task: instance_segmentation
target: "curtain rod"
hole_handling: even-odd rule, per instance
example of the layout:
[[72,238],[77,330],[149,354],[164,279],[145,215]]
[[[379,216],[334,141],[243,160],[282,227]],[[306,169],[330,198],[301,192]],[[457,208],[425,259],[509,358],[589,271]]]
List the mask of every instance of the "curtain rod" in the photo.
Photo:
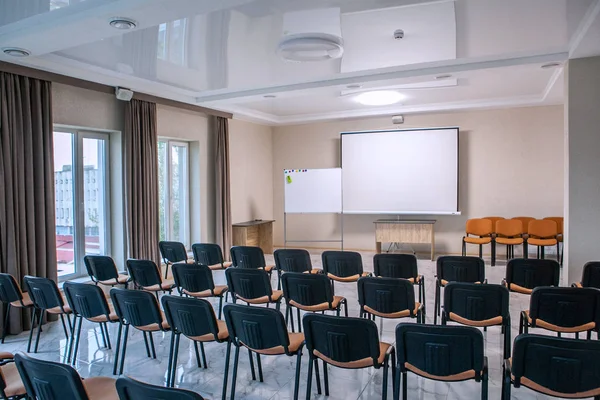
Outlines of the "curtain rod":
[[[114,95],[115,87],[90,81],[59,74],[11,63],[0,61],[0,71],[53,82],[67,85],[103,93]],[[159,104],[215,116],[231,119],[233,114],[187,103],[147,94],[135,92],[133,97],[137,99],[152,102]]]

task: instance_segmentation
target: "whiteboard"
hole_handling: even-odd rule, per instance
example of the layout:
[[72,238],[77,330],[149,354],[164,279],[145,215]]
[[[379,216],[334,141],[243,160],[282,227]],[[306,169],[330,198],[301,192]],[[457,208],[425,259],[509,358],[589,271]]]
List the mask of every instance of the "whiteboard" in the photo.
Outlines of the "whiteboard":
[[288,169],[284,170],[284,209],[285,213],[342,213],[342,175],[341,168],[332,168],[330,169]]

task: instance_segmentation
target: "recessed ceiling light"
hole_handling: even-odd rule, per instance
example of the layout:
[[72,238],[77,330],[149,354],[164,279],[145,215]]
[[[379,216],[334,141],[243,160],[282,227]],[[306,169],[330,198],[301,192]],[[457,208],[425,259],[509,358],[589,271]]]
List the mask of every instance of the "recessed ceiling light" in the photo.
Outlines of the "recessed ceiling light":
[[262,96],[265,98],[276,98],[276,95],[269,94],[267,95]]
[[354,97],[356,101],[363,105],[376,106],[391,105],[399,102],[405,98],[405,96],[395,91],[391,90],[380,90],[378,91],[372,91],[361,93]]
[[115,17],[110,20],[109,24],[113,27],[120,30],[127,30],[134,29],[137,25],[136,21],[133,20],[128,18],[122,17]]
[[25,49],[14,47],[6,47],[1,50],[6,54],[10,56],[17,57],[26,57],[32,54],[31,53],[30,51]]
[[435,77],[436,80],[440,80],[447,79],[451,78],[453,76],[450,74],[442,74],[444,75],[439,75]]
[[347,89],[358,89],[362,87],[362,85],[358,84],[351,84],[346,86]]
[[557,62],[551,62],[553,63],[548,63],[541,66],[542,69],[548,69],[557,67],[561,65],[561,63]]

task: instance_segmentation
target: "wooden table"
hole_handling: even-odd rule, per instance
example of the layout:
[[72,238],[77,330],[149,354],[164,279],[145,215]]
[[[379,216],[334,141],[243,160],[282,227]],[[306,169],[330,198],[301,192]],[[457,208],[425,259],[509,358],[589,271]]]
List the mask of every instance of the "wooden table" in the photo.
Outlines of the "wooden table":
[[274,220],[254,220],[231,225],[233,228],[233,246],[256,246],[261,248],[265,254],[273,254],[273,224]]
[[417,244],[428,243],[431,247],[431,260],[434,261],[435,245],[434,225],[437,220],[409,220],[390,219],[386,220],[378,220],[374,222],[375,226],[376,248],[377,253],[381,253],[381,243],[394,243]]

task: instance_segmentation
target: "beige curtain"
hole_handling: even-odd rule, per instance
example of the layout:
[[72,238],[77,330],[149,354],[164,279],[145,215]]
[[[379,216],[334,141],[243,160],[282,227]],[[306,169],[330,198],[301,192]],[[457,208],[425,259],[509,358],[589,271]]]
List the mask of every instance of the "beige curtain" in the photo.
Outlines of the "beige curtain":
[[[55,224],[54,170],[51,83],[8,73],[0,72],[0,272],[12,274],[20,285],[25,274],[56,279],[57,273]],[[29,316],[23,310],[12,307],[10,319],[10,333],[15,334],[25,329],[29,329]],[[0,325],[4,320],[4,314],[0,318]]]
[[215,162],[216,182],[216,242],[222,247],[225,259],[229,258],[229,250],[232,244],[231,198],[230,189],[229,137],[228,124],[228,119],[221,117],[215,117],[214,126],[216,137],[216,158]]
[[133,258],[153,260],[160,266],[160,259],[158,246],[159,238],[158,147],[156,104],[133,99],[125,105],[125,132],[123,136],[124,188],[126,208],[126,225],[128,256]]

